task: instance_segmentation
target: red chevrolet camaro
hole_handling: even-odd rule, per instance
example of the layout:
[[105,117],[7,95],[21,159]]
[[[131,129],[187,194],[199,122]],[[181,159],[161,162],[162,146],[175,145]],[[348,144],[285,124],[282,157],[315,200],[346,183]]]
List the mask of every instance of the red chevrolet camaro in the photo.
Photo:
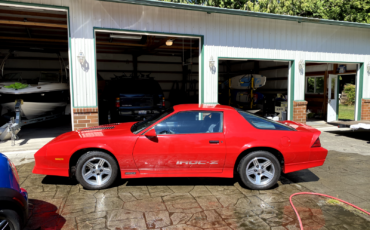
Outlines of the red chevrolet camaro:
[[123,178],[162,177],[221,177],[232,178],[235,174],[239,174],[243,183],[250,189],[267,189],[276,184],[281,172],[287,173],[312,167],[321,166],[324,162],[327,155],[327,150],[321,147],[319,137],[320,131],[306,125],[290,121],[276,122],[259,117],[244,111],[227,106],[217,105],[210,105],[186,104],[175,106],[171,109],[140,122],[133,122],[98,126],[65,133],[54,139],[39,150],[35,155],[36,164],[32,173],[62,176],[71,176],[75,175],[80,184],[87,189],[102,189],[111,185],[119,175]]

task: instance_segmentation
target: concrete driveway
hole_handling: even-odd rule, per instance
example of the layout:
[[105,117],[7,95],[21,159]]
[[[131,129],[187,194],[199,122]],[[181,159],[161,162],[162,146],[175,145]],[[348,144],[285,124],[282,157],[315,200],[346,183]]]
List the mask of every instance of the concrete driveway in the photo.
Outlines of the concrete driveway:
[[[159,178],[120,180],[110,189],[99,191],[91,191],[85,190],[73,180],[67,178],[37,175],[32,174],[33,162],[23,163],[32,160],[32,154],[22,153],[28,157],[23,160],[15,153],[6,154],[17,161],[21,185],[29,191],[31,215],[26,229],[177,229],[299,229],[298,223],[289,202],[289,196],[295,192],[308,191],[323,193],[337,197],[353,203],[370,211],[370,177],[370,158],[369,153],[370,135],[334,130],[323,132],[321,139],[323,146],[330,150],[326,161],[323,166],[288,174],[282,176],[277,186],[270,190],[264,191],[252,191],[240,186],[238,179],[202,178]],[[344,205],[337,204],[332,200],[315,196],[304,195],[293,198],[294,203],[298,209],[304,225],[305,229],[366,229],[370,224],[370,218]]]

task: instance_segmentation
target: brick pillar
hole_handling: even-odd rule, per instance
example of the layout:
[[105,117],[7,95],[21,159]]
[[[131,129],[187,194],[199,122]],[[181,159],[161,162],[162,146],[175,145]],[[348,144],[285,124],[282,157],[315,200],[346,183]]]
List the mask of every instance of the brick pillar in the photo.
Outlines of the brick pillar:
[[294,121],[306,124],[306,119],[307,103],[309,102],[305,101],[294,101],[293,104],[293,121]]
[[73,110],[73,114],[74,130],[76,130],[89,127],[97,126],[99,125],[98,114],[98,108],[74,108]]
[[361,120],[370,120],[370,99],[362,99],[362,103],[361,110],[362,108],[361,115]]

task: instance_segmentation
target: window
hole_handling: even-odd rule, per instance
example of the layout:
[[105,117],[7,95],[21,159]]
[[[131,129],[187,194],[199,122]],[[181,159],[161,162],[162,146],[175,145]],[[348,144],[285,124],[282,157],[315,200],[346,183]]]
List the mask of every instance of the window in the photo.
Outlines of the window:
[[183,134],[206,133],[213,133],[222,132],[223,122],[223,116],[222,112],[195,111],[189,112],[181,112],[177,113],[163,121],[155,126],[156,134]]
[[305,79],[307,79],[306,86],[306,93],[314,93],[319,94],[324,92],[324,77],[309,77]]
[[275,130],[296,130],[293,128],[280,123],[267,119],[257,116],[239,109],[237,109],[237,110],[243,117],[246,120],[252,125],[256,128],[260,129]]
[[159,120],[165,117],[175,111],[171,108],[161,113],[157,114],[154,115],[150,117],[145,120],[134,124],[131,128],[131,133],[132,131],[135,135],[136,134],[145,129]]

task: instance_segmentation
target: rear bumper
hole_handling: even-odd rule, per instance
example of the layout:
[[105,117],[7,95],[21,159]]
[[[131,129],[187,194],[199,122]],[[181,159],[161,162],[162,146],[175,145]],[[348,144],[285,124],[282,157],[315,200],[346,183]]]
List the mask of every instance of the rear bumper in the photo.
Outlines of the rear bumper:
[[320,147],[316,148],[311,148],[310,161],[304,162],[295,163],[291,164],[286,164],[284,167],[283,171],[284,173],[288,173],[305,169],[321,166],[324,164],[328,151],[327,149]]

